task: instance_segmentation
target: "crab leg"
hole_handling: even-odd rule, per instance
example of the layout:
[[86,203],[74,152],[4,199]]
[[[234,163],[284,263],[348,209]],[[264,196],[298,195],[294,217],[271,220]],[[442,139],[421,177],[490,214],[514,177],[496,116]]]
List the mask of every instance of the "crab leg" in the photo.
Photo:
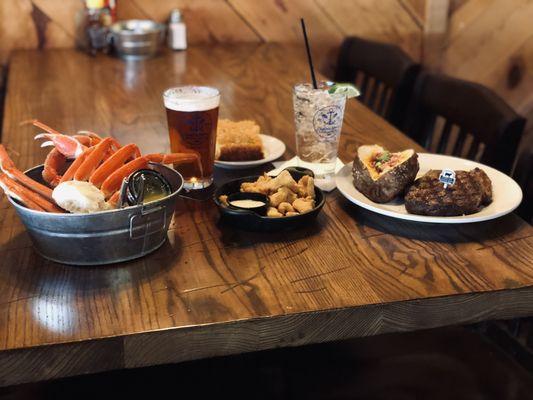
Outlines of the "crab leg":
[[108,202],[112,207],[116,208],[119,200],[120,194],[120,190],[118,190],[109,198]]
[[106,199],[110,197],[115,192],[120,188],[123,179],[127,177],[134,172],[140,169],[146,168],[148,166],[149,160],[147,157],[139,157],[125,164],[107,177],[102,184],[100,189],[105,195]]
[[2,187],[5,193],[23,202],[27,207],[35,210],[53,212],[64,212],[63,210],[31,190],[23,186],[5,174],[0,174],[0,187]]
[[66,163],[66,157],[55,148],[50,151],[50,152],[47,156],[44,163],[44,168],[42,174],[43,179],[47,182],[53,187],[56,187],[60,183],[61,179],[60,172],[64,171]]
[[93,141],[93,145],[97,144],[98,143],[103,139],[101,136],[94,132],[85,130],[79,130],[75,136],[85,136],[91,138]]
[[194,161],[200,161],[197,155],[193,153],[172,153],[170,154],[150,154],[135,159],[125,164],[110,175],[105,179],[100,188],[106,197],[109,198],[113,193],[119,189],[123,179],[140,169],[147,168],[150,162],[181,164]]
[[115,138],[111,137],[108,138],[112,141],[112,142],[115,149],[120,149],[122,146]]
[[71,136],[80,142],[83,145],[87,147],[92,147],[99,143],[101,139],[94,138],[90,136],[79,134],[78,134]]
[[[92,140],[90,137],[82,135],[73,135],[72,137],[82,144],[84,146],[88,147],[92,147],[93,145]],[[41,147],[44,147],[49,145],[53,145],[53,142],[49,141],[41,143]]]
[[195,162],[200,172],[200,175],[203,176],[203,169],[200,158],[197,153],[175,153],[165,154],[155,153],[153,154],[149,154],[145,156],[152,162],[160,163],[165,164],[181,164],[189,162]]
[[108,152],[114,144],[113,138],[105,138],[99,143],[93,147],[94,149],[86,158],[82,164],[78,168],[74,176],[75,180],[87,181],[99,165],[106,157],[109,153]]
[[22,186],[16,184],[16,181],[11,179],[6,175],[0,172],[0,186],[3,190],[6,195],[11,197],[20,201],[24,204],[30,209],[39,211],[43,211],[45,210],[36,203],[26,197],[22,188]]
[[137,158],[141,156],[139,148],[134,144],[129,144],[124,146],[118,150],[99,166],[91,176],[89,182],[93,183],[95,186],[100,187],[104,181],[111,173],[119,168],[129,159],[133,158]]
[[149,154],[144,156],[153,162],[165,164],[183,163],[188,162],[198,161],[199,159],[198,155],[194,153],[174,153],[166,154],[158,153]]
[[[74,138],[79,140],[83,144],[87,146],[91,146],[96,144],[103,139],[97,134],[93,132],[89,131],[77,131],[78,135],[73,135]],[[50,134],[57,135],[61,135],[61,133],[47,125],[36,119],[27,120],[20,123],[20,125],[31,124],[44,130]],[[89,140],[84,140],[80,138],[89,138]],[[90,145],[85,143],[90,141]]]
[[46,198],[48,201],[53,201],[51,189],[33,180],[17,169],[15,165],[9,156],[4,146],[0,143],[0,170],[5,173],[9,177],[17,181],[24,186]]
[[29,119],[31,120],[21,121],[20,126],[28,124],[31,124],[42,129],[51,134],[61,134],[60,132],[52,128],[36,119]]
[[95,147],[90,147],[77,158],[74,160],[70,166],[65,172],[61,178],[59,183],[72,180],[77,171],[86,159],[89,154],[93,151]]

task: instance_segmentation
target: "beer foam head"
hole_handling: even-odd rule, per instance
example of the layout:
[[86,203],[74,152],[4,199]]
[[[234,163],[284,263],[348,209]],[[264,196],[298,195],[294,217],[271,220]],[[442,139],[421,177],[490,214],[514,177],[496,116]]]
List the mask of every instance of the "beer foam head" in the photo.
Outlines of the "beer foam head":
[[165,107],[172,110],[184,112],[203,111],[210,110],[219,106],[220,98],[220,92],[215,88],[203,86],[182,86],[167,89],[163,94],[164,102]]

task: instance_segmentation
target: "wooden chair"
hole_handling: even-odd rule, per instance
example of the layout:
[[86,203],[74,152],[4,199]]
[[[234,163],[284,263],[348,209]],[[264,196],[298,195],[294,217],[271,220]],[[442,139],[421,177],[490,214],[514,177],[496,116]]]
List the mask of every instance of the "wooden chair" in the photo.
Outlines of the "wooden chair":
[[428,72],[422,72],[418,77],[408,118],[404,130],[428,150],[440,153],[450,154],[478,161],[494,167],[506,173],[511,172],[519,143],[526,121],[513,110],[496,94],[482,85]]
[[514,173],[514,178],[521,186],[523,193],[523,199],[521,204],[516,211],[518,215],[525,219],[528,223],[533,224],[533,141],[530,141],[530,147],[523,151],[518,160]]
[[348,37],[342,43],[338,59],[335,75],[335,82],[351,82],[356,84],[361,92],[359,100],[398,128],[402,126],[415,81],[420,69],[420,65],[411,60],[400,48],[394,45],[361,39],[356,37]]

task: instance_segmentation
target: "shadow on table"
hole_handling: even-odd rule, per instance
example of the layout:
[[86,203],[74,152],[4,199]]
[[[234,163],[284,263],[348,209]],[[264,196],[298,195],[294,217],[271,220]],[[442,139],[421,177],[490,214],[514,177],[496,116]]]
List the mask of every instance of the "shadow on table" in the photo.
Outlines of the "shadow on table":
[[378,214],[362,208],[355,205],[338,195],[339,207],[355,221],[361,231],[368,232],[369,236],[380,234],[388,234],[415,240],[429,241],[450,243],[477,242],[479,243],[497,239],[516,230],[516,216],[510,215],[493,220],[481,222],[462,224],[444,224],[417,222],[398,219]]
[[275,231],[265,232],[250,230],[236,226],[221,219],[217,221],[216,225],[220,233],[219,239],[225,247],[249,247],[257,244],[266,243],[286,243],[304,239],[313,236],[318,235],[323,228],[326,222],[324,213],[320,213],[317,218],[301,226]]

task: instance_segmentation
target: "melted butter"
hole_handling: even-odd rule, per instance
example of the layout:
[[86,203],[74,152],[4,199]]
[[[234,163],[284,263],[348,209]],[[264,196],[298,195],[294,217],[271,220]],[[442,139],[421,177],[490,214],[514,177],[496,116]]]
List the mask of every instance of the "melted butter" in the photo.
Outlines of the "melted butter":
[[170,193],[167,187],[163,185],[159,179],[155,179],[154,177],[149,175],[145,179],[143,193],[143,204],[159,200],[171,194]]
[[161,187],[149,186],[149,187],[145,189],[143,203],[147,203],[159,200],[167,196],[168,192]]
[[230,202],[231,205],[242,208],[254,208],[264,206],[265,204],[264,202],[256,200],[244,199],[242,200],[234,200]]

